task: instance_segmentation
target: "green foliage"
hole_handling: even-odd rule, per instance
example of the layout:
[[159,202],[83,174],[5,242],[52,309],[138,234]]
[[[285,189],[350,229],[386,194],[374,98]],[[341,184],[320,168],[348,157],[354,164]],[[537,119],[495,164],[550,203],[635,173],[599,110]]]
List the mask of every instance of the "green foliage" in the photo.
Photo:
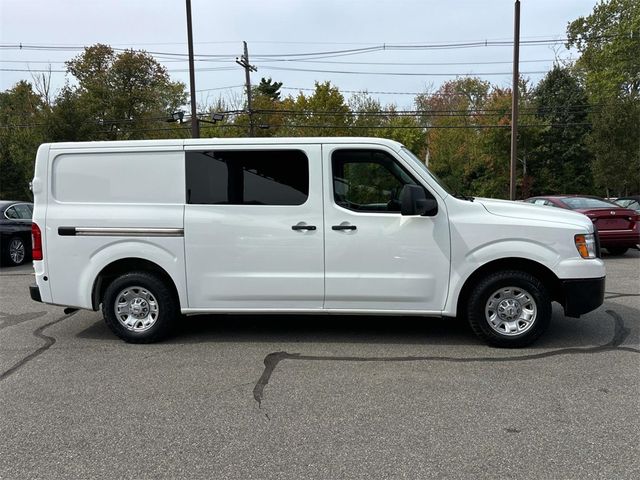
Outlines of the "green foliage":
[[351,131],[347,128],[351,123],[350,109],[339,89],[327,81],[322,83],[316,82],[313,94],[307,97],[300,92],[292,106],[294,110],[287,121],[288,133],[293,136],[346,136],[351,135]]
[[[121,139],[152,138],[156,137],[150,129],[162,125],[166,127],[165,119],[173,112],[186,103],[187,97],[184,84],[180,82],[172,82],[165,68],[146,52],[127,50],[118,54],[109,46],[99,44],[88,48],[81,54],[67,63],[67,70],[78,80],[78,87],[65,87],[56,101],[56,106],[60,104],[68,113],[77,112],[79,116],[93,124],[95,128],[86,133],[108,139]],[[75,120],[61,112],[58,119],[70,121],[60,127],[67,137],[72,130]]]
[[[0,199],[26,200],[31,198],[31,193],[28,186],[33,174],[33,164],[38,146],[43,142],[44,138],[41,125],[45,111],[45,106],[40,98],[34,91],[31,84],[22,80],[11,89],[0,93],[0,149]],[[29,124],[36,127],[28,128]]]
[[636,193],[640,191],[639,179],[640,149],[638,143],[640,132],[640,3],[636,0],[607,0],[596,5],[591,15],[577,19],[568,26],[568,46],[575,46],[581,54],[575,65],[585,79],[587,93],[594,110],[590,116],[593,126],[586,143],[594,157],[592,165],[595,183],[602,195],[622,193]]
[[589,104],[585,89],[580,84],[575,74],[569,69],[556,65],[537,86],[534,92],[534,104],[537,116],[544,124],[552,124],[541,129],[537,144],[529,158],[529,167],[534,174],[533,194],[591,193],[593,189],[593,179],[591,170],[592,156],[587,147],[586,139],[590,131],[589,120]]
[[273,82],[271,78],[267,79],[263,77],[259,85],[255,89],[255,93],[262,96],[266,97],[274,101],[280,100],[280,89],[284,83],[280,82]]
[[630,98],[624,98],[603,106],[599,114],[593,116],[593,131],[588,140],[588,145],[595,156],[593,167],[594,178],[604,196],[618,196],[632,194],[640,192],[640,102]]
[[595,101],[627,96],[637,98],[640,93],[640,3],[636,0],[608,0],[597,3],[591,15],[579,18],[568,25],[568,47],[576,47],[581,55],[575,64],[585,73],[588,91]]

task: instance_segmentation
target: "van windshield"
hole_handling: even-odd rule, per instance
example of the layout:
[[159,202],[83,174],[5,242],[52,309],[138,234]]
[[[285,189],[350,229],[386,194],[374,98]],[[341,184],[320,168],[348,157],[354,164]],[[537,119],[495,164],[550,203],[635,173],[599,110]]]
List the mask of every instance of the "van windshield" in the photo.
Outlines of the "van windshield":
[[440,179],[432,172],[428,168],[415,154],[405,147],[401,146],[402,150],[420,169],[428,174],[430,178],[431,178],[445,191],[450,194],[450,190],[444,182]]

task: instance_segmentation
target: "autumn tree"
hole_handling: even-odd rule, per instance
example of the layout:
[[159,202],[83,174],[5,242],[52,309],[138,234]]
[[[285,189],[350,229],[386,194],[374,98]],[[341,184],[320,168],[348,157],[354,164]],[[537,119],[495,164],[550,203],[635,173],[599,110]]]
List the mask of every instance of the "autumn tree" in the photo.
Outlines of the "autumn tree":
[[155,135],[153,131],[162,127],[167,128],[166,120],[170,114],[186,103],[187,97],[184,83],[171,81],[166,69],[149,54],[142,51],[127,50],[117,53],[110,46],[99,44],[84,49],[82,54],[67,62],[67,71],[77,79],[77,86],[67,88],[58,99],[63,101],[69,108],[72,101],[82,116],[86,115],[99,127],[98,132],[107,138],[152,138],[166,134]]

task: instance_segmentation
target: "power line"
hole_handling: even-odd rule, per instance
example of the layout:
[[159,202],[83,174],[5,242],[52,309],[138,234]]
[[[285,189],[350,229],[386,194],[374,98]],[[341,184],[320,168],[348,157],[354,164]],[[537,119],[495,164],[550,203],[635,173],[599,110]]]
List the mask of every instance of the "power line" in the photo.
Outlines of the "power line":
[[[512,72],[473,72],[469,73],[455,72],[440,73],[426,72],[387,72],[365,71],[330,70],[318,69],[305,69],[292,67],[262,66],[259,67],[266,70],[290,71],[339,74],[362,75],[378,75],[401,76],[481,76],[504,75],[511,75]],[[523,74],[543,74],[548,72],[545,70],[543,71],[536,71],[520,72]]]
[[[465,65],[483,65],[506,64],[511,64],[511,61],[483,61],[461,62],[365,62],[351,61],[347,62],[343,61],[308,60],[304,59],[298,60],[289,60],[283,59],[281,60],[270,60],[279,62],[286,61],[308,63],[333,64],[352,65],[370,65],[393,66],[442,66]],[[536,59],[532,60],[521,60],[521,63],[543,63],[555,61],[559,59]],[[574,60],[571,58],[566,59],[560,59],[563,60]]]
[[[266,40],[248,40],[248,43],[263,44],[276,44],[299,45],[369,45],[374,42],[341,42],[319,41],[288,41]],[[188,42],[132,42],[130,43],[109,43],[115,46],[125,46],[134,45],[138,46],[163,45],[186,45]],[[215,44],[239,44],[243,40],[226,40],[224,41],[206,41],[194,42],[194,45]],[[547,38],[549,34],[545,35],[523,36],[522,38],[532,39]],[[57,43],[52,46],[74,47],[78,47],[78,44]],[[501,37],[499,38],[487,38],[486,40],[508,40],[510,37]],[[442,42],[454,42],[454,40],[446,40]],[[406,42],[419,44],[425,42]],[[476,41],[486,41],[483,38]],[[20,42],[14,42],[12,43],[20,44]],[[563,35],[563,33],[557,35]]]
[[[480,40],[482,41],[438,43],[411,43],[399,44],[383,43],[359,48],[306,52],[267,54],[255,54],[254,57],[261,58],[312,57],[322,55],[359,54],[388,50],[428,50],[459,49],[485,47],[507,47],[513,45],[513,40]],[[12,44],[0,44],[0,49],[9,50],[32,50],[55,51],[77,51],[84,50],[86,46],[76,45],[50,45],[19,43]],[[536,46],[561,44],[566,43],[568,38],[549,38],[522,40],[520,45],[527,45]],[[227,58],[236,57],[234,53],[228,54],[198,54],[198,58]],[[185,57],[187,53],[177,52],[166,52],[141,50],[147,53],[170,56]],[[114,51],[137,51],[131,48],[126,49],[111,47]],[[608,39],[624,35],[610,35],[598,37],[598,39]]]
[[[432,126],[416,125],[380,125],[372,126],[356,125],[302,124],[286,124],[281,127],[292,128],[298,128],[335,129],[339,130],[350,129],[357,129],[361,130],[374,129],[420,129],[424,130],[441,129],[471,129],[510,128],[510,124],[446,125],[436,125]],[[105,130],[95,134],[132,133],[146,131],[176,131],[187,130],[191,127],[185,126],[178,126],[176,127],[164,127],[137,129],[117,130]],[[593,125],[587,122],[561,122],[559,123],[520,124],[518,128],[541,127],[587,126]],[[247,125],[227,124],[217,124],[215,125],[203,125],[202,128],[237,128],[246,129]],[[22,125],[1,126],[0,128],[35,128],[44,124],[20,124]]]
[[[369,62],[347,61],[333,61],[301,59],[264,59],[263,62],[298,62],[306,64],[310,63],[331,64],[358,65],[404,66],[442,66],[465,65],[486,65],[511,64],[511,61],[479,61],[457,62]],[[35,60],[26,60],[0,59],[0,63],[23,63],[27,64],[31,63],[50,64],[67,64],[69,61]],[[559,59],[550,59],[543,59],[521,60],[520,63],[541,63],[552,62],[557,60],[568,61],[574,60],[573,58]],[[213,59],[197,59],[196,61],[200,62],[213,63],[218,62],[231,63],[231,60]],[[176,59],[171,58],[162,60],[162,63],[184,63],[189,61],[186,59]]]

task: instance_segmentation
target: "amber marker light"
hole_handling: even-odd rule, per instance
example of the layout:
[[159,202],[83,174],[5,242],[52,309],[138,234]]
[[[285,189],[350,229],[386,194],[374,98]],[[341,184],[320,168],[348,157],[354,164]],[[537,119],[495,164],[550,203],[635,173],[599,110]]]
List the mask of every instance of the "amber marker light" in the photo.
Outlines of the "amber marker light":
[[595,245],[595,241],[594,234],[577,234],[574,238],[576,247],[578,251],[582,258],[596,258]]

